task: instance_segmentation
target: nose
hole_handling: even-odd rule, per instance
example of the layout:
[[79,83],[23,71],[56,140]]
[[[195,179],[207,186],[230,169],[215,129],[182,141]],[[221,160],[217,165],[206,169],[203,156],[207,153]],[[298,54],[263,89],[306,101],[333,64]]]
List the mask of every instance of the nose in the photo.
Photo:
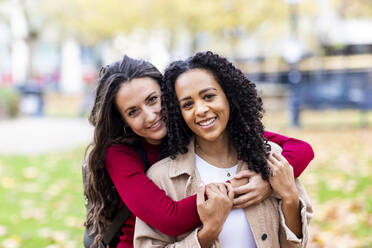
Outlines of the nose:
[[157,120],[160,114],[160,111],[157,111],[157,108],[147,107],[142,111],[144,111],[146,119],[145,119],[147,123],[151,124],[153,122]]
[[199,116],[204,116],[206,112],[207,114],[208,108],[208,107],[205,103],[201,101],[197,101],[195,104],[195,114]]

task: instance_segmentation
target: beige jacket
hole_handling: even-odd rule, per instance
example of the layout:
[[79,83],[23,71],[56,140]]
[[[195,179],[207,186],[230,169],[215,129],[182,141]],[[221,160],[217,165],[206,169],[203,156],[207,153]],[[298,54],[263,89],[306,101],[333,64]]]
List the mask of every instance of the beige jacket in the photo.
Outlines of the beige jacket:
[[[244,211],[249,222],[258,248],[277,248],[282,247],[295,248],[306,247],[308,239],[308,226],[313,214],[312,207],[304,188],[300,182],[296,179],[296,185],[300,194],[302,227],[303,238],[299,239],[288,228],[285,224],[284,216],[281,210],[281,201],[278,196],[274,193],[261,203],[245,208]],[[159,161],[150,168],[148,172],[148,177],[152,179],[161,189],[164,189],[171,198],[177,201],[196,193],[198,187],[202,182],[195,165],[194,146],[192,141],[188,148],[188,153],[182,155],[178,155],[175,160],[168,158]],[[135,227],[134,244],[134,248],[153,247],[172,247],[195,248],[200,247],[197,237],[198,228],[175,238],[164,234],[153,228],[138,218],[137,218]],[[221,247],[221,243],[218,238],[212,246],[216,248]],[[272,148],[278,146],[272,143]]]

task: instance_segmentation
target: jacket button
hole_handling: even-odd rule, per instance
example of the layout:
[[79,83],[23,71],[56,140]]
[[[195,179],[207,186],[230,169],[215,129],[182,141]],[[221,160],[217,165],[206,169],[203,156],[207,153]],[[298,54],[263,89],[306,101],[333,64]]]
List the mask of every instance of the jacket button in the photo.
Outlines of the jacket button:
[[267,238],[267,234],[265,233],[263,233],[261,237],[262,240],[266,240]]

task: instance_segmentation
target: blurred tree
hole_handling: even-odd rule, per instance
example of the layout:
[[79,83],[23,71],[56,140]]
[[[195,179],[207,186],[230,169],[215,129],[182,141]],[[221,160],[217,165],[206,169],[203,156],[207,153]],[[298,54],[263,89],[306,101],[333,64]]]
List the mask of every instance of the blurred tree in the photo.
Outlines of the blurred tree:
[[[12,31],[11,39],[22,39],[26,42],[28,50],[28,54],[26,70],[26,80],[32,80],[34,77],[35,71],[33,67],[34,64],[33,61],[36,43],[45,28],[50,22],[53,18],[52,16],[48,16],[43,12],[41,7],[43,4],[44,0],[0,0],[0,6],[6,11],[1,11],[1,15],[3,20],[11,27]],[[24,29],[24,33],[20,34],[19,30],[15,29]],[[17,19],[17,24],[15,24],[15,19]]]
[[190,0],[186,1],[182,0],[109,0],[105,1],[95,0],[56,0],[46,5],[49,9],[49,13],[53,14],[66,29],[71,30],[86,40],[94,43],[111,37],[118,33],[127,33],[139,28],[146,30],[155,29],[167,29],[170,35],[169,50],[172,51],[177,33],[186,30],[193,37],[192,49],[197,50],[197,35],[202,31],[231,41],[233,47],[241,34],[253,32],[262,27],[261,23],[266,23],[268,28],[261,33],[269,36],[281,29],[273,28],[281,23],[286,23],[288,19],[288,10],[284,1],[276,1],[264,0],[260,1],[246,0]]
[[347,0],[333,0],[333,4],[342,18],[348,19],[349,18],[371,18],[372,16],[372,4],[371,0],[355,0],[351,1]]

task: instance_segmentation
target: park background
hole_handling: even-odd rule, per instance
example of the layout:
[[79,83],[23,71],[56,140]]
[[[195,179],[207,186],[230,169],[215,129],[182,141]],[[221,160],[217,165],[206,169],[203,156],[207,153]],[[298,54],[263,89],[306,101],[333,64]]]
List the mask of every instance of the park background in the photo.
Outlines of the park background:
[[0,248],[33,247],[82,247],[83,224],[85,212],[82,190],[81,166],[85,148],[92,139],[92,128],[86,120],[94,96],[95,80],[100,67],[122,58],[123,54],[152,61],[162,72],[170,61],[185,58],[199,51],[211,50],[229,58],[255,82],[263,98],[266,111],[264,119],[266,129],[310,142],[316,156],[300,178],[305,184],[315,209],[315,216],[311,224],[311,248],[329,248],[372,247],[372,113],[372,3],[368,0],[259,0],[105,0],[0,0],[0,241]]

